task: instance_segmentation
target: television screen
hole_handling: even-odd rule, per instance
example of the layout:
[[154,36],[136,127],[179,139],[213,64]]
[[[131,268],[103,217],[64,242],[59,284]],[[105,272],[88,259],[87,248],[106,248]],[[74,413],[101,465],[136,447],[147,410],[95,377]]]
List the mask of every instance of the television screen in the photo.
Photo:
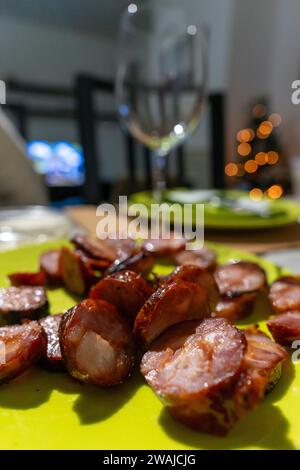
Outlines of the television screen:
[[81,146],[75,143],[71,143],[62,141],[54,142],[33,140],[35,141],[29,141],[27,147],[28,156],[32,159],[34,166],[37,172],[44,175],[48,186],[81,186],[84,182],[84,159]]

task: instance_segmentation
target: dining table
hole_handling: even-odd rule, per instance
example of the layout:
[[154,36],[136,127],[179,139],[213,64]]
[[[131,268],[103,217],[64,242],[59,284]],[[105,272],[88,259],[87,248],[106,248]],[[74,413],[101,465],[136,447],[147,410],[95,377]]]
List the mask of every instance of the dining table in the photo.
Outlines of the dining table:
[[[265,258],[296,273],[300,273],[300,223],[296,223],[274,228],[238,230],[214,229],[209,229],[205,228],[204,239],[207,242],[217,243],[256,254]],[[81,227],[93,236],[96,236],[96,228],[100,218],[96,214],[96,206],[92,205],[69,206],[65,209],[67,213],[77,226]],[[125,225],[128,221],[122,215],[116,219],[119,226]],[[145,231],[145,237],[148,235]]]

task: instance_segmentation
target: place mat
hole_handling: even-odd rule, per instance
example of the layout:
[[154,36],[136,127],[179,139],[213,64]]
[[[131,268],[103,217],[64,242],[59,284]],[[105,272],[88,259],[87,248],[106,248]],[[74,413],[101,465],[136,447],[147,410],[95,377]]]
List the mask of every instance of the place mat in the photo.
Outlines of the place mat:
[[[224,244],[229,246],[259,254],[270,251],[281,250],[291,248],[300,248],[300,224],[296,223],[288,226],[269,229],[260,229],[248,231],[242,230],[221,231],[219,230],[205,229],[205,240]],[[91,235],[95,236],[97,223],[99,222],[100,218],[96,216],[96,206],[75,206],[66,209],[71,218],[88,231]],[[119,224],[125,224],[127,220],[119,219]]]

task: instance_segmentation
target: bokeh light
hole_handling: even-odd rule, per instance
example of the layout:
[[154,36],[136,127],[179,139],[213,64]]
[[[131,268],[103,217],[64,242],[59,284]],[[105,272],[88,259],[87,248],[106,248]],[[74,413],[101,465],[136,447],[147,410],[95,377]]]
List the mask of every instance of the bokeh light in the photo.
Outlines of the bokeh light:
[[258,201],[262,199],[263,197],[263,193],[261,189],[257,188],[253,188],[249,193],[250,200],[251,199],[255,201]]
[[249,173],[255,173],[257,170],[258,166],[256,161],[251,159],[247,161],[244,166],[246,172]]
[[238,165],[234,163],[227,163],[225,167],[225,173],[226,175],[231,177],[233,176],[237,176],[238,170]]
[[255,135],[254,131],[250,128],[245,128],[247,129],[241,129],[241,130],[237,132],[236,137],[237,140],[242,143],[244,142],[248,142],[252,141]]
[[257,132],[257,136],[262,139],[265,139],[269,137],[273,129],[273,124],[269,121],[263,121],[259,126]]
[[279,156],[277,152],[275,151],[269,151],[267,154],[267,160],[268,164],[273,165],[277,163],[279,159]]
[[267,195],[272,199],[277,199],[281,197],[283,193],[283,187],[282,189],[281,185],[272,185],[267,191]]
[[258,165],[265,165],[268,161],[268,157],[266,153],[264,152],[258,152],[255,156],[255,160]]
[[282,118],[280,114],[278,113],[273,113],[269,116],[268,120],[272,123],[274,127],[278,127],[280,126],[282,122]]
[[255,118],[259,118],[263,117],[266,113],[266,106],[262,104],[257,104],[253,107],[252,112],[252,113]]
[[238,145],[237,151],[240,156],[246,156],[250,154],[251,150],[251,145],[249,143],[243,142]]

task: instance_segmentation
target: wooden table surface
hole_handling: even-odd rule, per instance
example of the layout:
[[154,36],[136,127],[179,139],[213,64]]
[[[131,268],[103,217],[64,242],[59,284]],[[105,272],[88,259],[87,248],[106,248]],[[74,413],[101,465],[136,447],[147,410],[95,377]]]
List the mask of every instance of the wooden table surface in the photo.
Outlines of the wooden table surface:
[[[205,240],[224,244],[259,254],[271,251],[293,248],[300,248],[300,224],[294,224],[279,228],[252,230],[205,230]],[[96,206],[75,206],[67,209],[68,214],[72,217],[74,221],[86,229],[91,235],[96,236],[96,226],[100,219],[96,215]],[[123,219],[119,219],[119,224],[125,223]]]

